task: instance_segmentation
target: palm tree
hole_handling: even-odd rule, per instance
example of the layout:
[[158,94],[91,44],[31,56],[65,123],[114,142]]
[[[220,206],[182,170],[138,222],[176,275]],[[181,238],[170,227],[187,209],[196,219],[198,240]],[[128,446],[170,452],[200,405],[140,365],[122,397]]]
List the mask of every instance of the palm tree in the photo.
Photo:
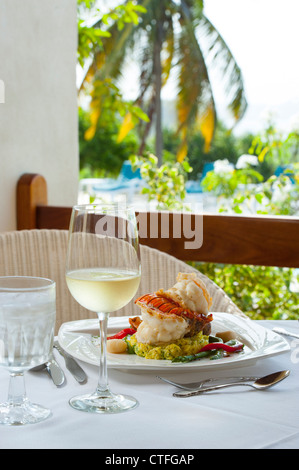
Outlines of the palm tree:
[[[171,72],[176,74],[177,86],[177,111],[178,131],[183,139],[177,157],[181,162],[187,154],[188,130],[198,125],[205,139],[205,148],[207,152],[213,137],[217,118],[216,107],[208,67],[217,67],[221,74],[221,80],[225,87],[225,92],[228,99],[227,106],[236,122],[242,118],[247,106],[242,75],[241,71],[224,39],[204,13],[203,0],[140,0],[134,3],[146,8],[146,12],[141,15],[138,24],[129,23],[120,28],[115,24],[109,29],[110,38],[103,38],[103,49],[96,52],[86,77],[87,81],[97,83],[108,78],[115,80],[119,78],[129,54],[134,54],[140,64],[139,91],[136,102],[148,115],[149,121],[141,126],[141,140],[140,153],[143,149],[151,126],[155,121],[156,155],[161,163],[163,150],[161,93],[162,87],[167,83]],[[124,133],[133,127],[134,122],[126,116]],[[127,5],[133,1],[127,0],[122,3]],[[94,88],[93,99],[98,95]],[[95,27],[103,27],[99,22]]]

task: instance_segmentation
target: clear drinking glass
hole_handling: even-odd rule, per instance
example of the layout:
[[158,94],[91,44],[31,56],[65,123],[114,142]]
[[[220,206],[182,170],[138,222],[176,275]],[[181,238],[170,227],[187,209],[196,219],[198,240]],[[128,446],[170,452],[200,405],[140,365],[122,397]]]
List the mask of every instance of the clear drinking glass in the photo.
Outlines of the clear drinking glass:
[[66,269],[66,279],[69,290],[76,301],[87,309],[97,314],[99,320],[100,342],[100,367],[98,384],[95,392],[89,395],[75,397],[70,400],[70,404],[73,408],[83,411],[97,413],[117,413],[135,408],[139,404],[134,397],[115,394],[110,391],[107,375],[106,348],[107,325],[109,314],[125,306],[135,295],[139,286],[141,274],[141,267],[137,223],[134,209],[126,206],[114,204],[77,205],[73,209],[70,223]]
[[8,370],[10,375],[8,398],[7,402],[0,405],[0,424],[15,425],[33,424],[48,418],[51,414],[50,410],[40,405],[31,403],[27,397],[25,389],[24,372],[48,361],[52,353],[56,312],[56,286],[54,281],[45,278],[9,276],[10,277],[0,277],[0,365]]

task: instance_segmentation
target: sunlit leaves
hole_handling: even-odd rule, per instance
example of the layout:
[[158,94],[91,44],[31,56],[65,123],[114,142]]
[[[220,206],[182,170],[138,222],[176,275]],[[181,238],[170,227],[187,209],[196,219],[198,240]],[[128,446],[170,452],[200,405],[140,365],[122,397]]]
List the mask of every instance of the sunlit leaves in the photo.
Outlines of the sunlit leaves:
[[299,132],[295,130],[290,132],[286,135],[277,129],[272,120],[271,115],[266,125],[265,130],[255,137],[252,142],[251,147],[248,152],[257,155],[260,162],[262,162],[266,159],[271,166],[274,173],[278,165],[284,165],[296,162],[298,161],[299,137]]
[[[215,171],[209,172],[202,182],[204,190],[213,192],[217,197],[222,212],[249,213],[281,215],[299,215],[299,165],[298,161],[299,133],[293,132],[282,138],[271,124],[261,136],[256,136],[253,140],[250,152],[254,152],[259,156],[244,155],[239,158],[236,168],[242,157],[247,157],[248,164],[243,167],[239,164],[239,169],[230,169],[226,171]],[[266,161],[273,169],[272,175],[264,181],[261,172],[261,165]],[[278,165],[281,165],[281,173],[273,174]],[[252,164],[260,166],[253,169]],[[284,164],[287,158],[289,164]]]
[[128,112],[125,117],[122,124],[118,135],[117,142],[122,142],[122,141],[135,126],[135,121],[134,123],[133,117],[131,112]]
[[187,156],[188,154],[188,145],[186,139],[184,139],[179,147],[177,154],[177,161],[181,163],[181,161],[182,163]]
[[[78,59],[79,63],[83,68],[87,59],[92,58],[92,62],[87,71],[81,89],[88,84],[88,92],[91,98],[91,126],[85,133],[85,140],[91,140],[95,135],[97,126],[101,117],[106,114],[116,114],[124,118],[118,137],[118,141],[121,142],[140,120],[148,121],[148,119],[141,109],[124,100],[118,87],[114,84],[112,80],[115,74],[113,68],[117,68],[122,61],[124,55],[122,49],[125,45],[129,35],[130,29],[123,31],[126,26],[137,25],[139,21],[139,14],[145,13],[147,9],[133,1],[129,1],[124,4],[117,6],[108,13],[101,15],[94,24],[90,27],[82,20],[78,18],[78,31],[79,35],[78,44]],[[88,9],[93,3],[93,2],[83,0],[81,1]],[[122,31],[122,36],[120,40],[116,40],[116,31]],[[111,66],[111,62],[107,62],[107,56],[114,57],[113,67]]]
[[[101,37],[93,38],[97,50],[89,52],[92,41],[86,30],[80,51],[81,61],[93,54],[93,61],[86,76],[86,82],[92,84],[94,80],[110,78],[116,80],[121,74],[127,54],[132,52],[132,45],[141,50],[140,93],[136,98],[136,103],[145,110],[151,122],[139,127],[141,141],[140,152],[144,149],[145,142],[149,133],[150,125],[161,107],[157,98],[161,95],[161,81],[156,77],[162,73],[162,86],[166,84],[174,67],[176,71],[178,84],[177,95],[178,130],[182,143],[177,155],[178,162],[182,162],[188,156],[188,138],[191,130],[200,129],[205,139],[205,152],[209,150],[214,134],[216,122],[216,109],[205,56],[201,48],[201,37],[199,28],[205,29],[206,38],[210,39],[210,51],[214,58],[215,63],[220,63],[220,68],[227,79],[227,92],[229,96],[229,106],[236,120],[241,118],[246,107],[246,103],[241,72],[227,46],[220,35],[205,17],[203,10],[203,0],[182,1],[164,0],[125,1],[107,14],[103,15],[100,21],[95,25],[97,29],[103,30],[112,36]],[[119,139],[134,127],[134,114],[128,114],[124,119]],[[159,52],[161,64],[156,60]]]
[[165,86],[168,81],[173,66],[173,62],[175,53],[175,44],[173,28],[173,23],[169,21],[169,28],[167,36],[166,36],[164,52],[164,57],[162,57],[162,86]]
[[131,105],[128,105],[129,110],[126,114],[124,118],[118,134],[117,142],[122,142],[123,140],[134,127],[138,124],[140,120],[142,120],[146,122],[150,122],[148,117],[139,107]]
[[154,200],[158,202],[157,207],[158,210],[180,211],[187,208],[184,201],[186,195],[185,188],[185,181],[187,173],[191,172],[192,170],[186,159],[181,165],[178,161],[177,163],[167,162],[159,166],[157,157],[153,154],[149,154],[144,158],[133,156],[131,160],[132,161],[133,169],[140,168],[142,178],[143,178],[146,184],[142,191],[143,194],[147,196],[149,202],[150,201]]
[[208,56],[213,68],[215,68],[219,71],[222,82],[222,86],[225,92],[228,104],[227,106],[236,122],[242,118],[247,108],[247,102],[245,93],[242,73],[231,51],[220,33],[205,15],[202,15],[198,22],[198,32],[204,31],[205,38],[209,45]]
[[205,111],[199,118],[199,127],[204,138],[205,139],[204,152],[207,153],[209,152],[213,138],[215,130],[216,123],[215,120],[215,111],[213,107],[209,106]]
[[116,20],[119,29],[123,29],[124,25],[128,23],[132,23],[138,25],[141,13],[146,13],[146,9],[141,5],[136,5],[137,2],[129,1],[125,3],[127,4],[117,6],[113,14],[112,19]]
[[102,43],[102,37],[110,37],[110,33],[107,31],[105,31],[84,25],[83,20],[78,20],[78,46],[77,53],[79,64],[83,67],[86,60],[91,57],[94,51],[95,47],[101,47]]
[[77,0],[77,4],[79,5],[83,5],[87,8],[91,8],[94,5],[95,1],[96,0]]
[[198,268],[201,272],[210,278],[227,293],[234,303],[247,315],[251,318],[256,320],[267,319],[299,319],[299,314],[298,293],[290,290],[290,286],[295,279],[296,274],[294,269],[259,266],[227,265],[223,265],[208,263],[192,263],[193,266]]
[[179,69],[179,90],[177,108],[178,106],[178,112],[179,130],[181,134],[183,142],[180,150],[180,159],[183,151],[187,154],[186,150],[188,139],[187,129],[195,129],[197,124],[205,140],[205,152],[209,150],[214,134],[216,122],[216,113],[214,101],[206,63],[202,51],[195,35],[195,30],[191,21],[185,15],[184,20],[185,21],[180,34],[180,49],[181,53],[178,65]]
[[148,117],[139,107],[135,106],[129,101],[123,100],[121,93],[118,88],[114,84],[111,79],[107,79],[94,82],[93,86],[90,117],[91,124],[89,129],[85,133],[85,139],[89,140],[94,137],[100,118],[104,121],[111,120],[116,115],[123,119],[123,122],[119,131],[118,138],[118,142],[120,143],[134,127],[138,124],[140,120],[148,121]]

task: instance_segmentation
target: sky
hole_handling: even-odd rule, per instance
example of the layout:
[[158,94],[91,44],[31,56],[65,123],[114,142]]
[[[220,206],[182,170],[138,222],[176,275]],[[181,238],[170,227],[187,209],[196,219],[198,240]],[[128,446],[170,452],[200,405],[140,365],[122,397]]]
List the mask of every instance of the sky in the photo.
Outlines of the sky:
[[[248,106],[245,116],[235,128],[235,133],[258,132],[262,130],[270,113],[279,129],[288,133],[294,126],[299,127],[299,0],[234,0],[204,0],[204,13],[218,30],[228,45],[241,69],[243,76]],[[133,98],[136,93],[136,82],[133,77],[138,73],[132,60],[124,76],[123,87],[126,98]],[[223,120],[227,119],[221,85],[219,77],[211,75],[214,93],[216,100],[218,115]],[[171,82],[164,90],[162,95],[163,99],[171,100],[175,95],[173,86]],[[110,7],[119,2],[115,0],[100,1]]]
[[279,128],[287,131],[297,121],[299,128],[299,30],[298,26],[299,12],[299,0],[242,0],[205,0],[205,14],[216,27],[226,41],[242,71],[245,85],[245,89],[249,106],[244,118],[236,128],[240,132],[247,130],[257,130],[263,126],[267,113],[272,112]]

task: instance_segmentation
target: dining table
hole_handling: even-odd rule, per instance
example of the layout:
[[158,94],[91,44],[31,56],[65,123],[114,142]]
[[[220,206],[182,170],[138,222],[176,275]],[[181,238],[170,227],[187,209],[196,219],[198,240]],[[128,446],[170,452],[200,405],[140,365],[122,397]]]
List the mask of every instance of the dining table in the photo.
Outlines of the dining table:
[[[60,388],[54,385],[47,373],[29,371],[25,373],[26,392],[31,401],[41,404],[51,409],[52,415],[43,422],[21,426],[0,425],[0,449],[99,449],[105,463],[118,464],[130,463],[134,467],[146,462],[151,464],[166,463],[185,463],[199,465],[201,449],[299,449],[299,339],[285,336],[290,348],[280,354],[262,358],[254,363],[242,364],[232,370],[218,368],[213,370],[166,371],[164,376],[174,381],[189,382],[205,378],[250,375],[259,377],[278,371],[289,370],[290,374],[286,379],[266,390],[256,390],[250,387],[235,387],[209,392],[186,398],[179,398],[172,395],[178,389],[157,377],[163,375],[163,371],[149,370],[127,370],[108,367],[109,382],[113,392],[134,396],[139,402],[138,408],[125,412],[114,414],[95,414],[75,410],[69,404],[69,399],[74,396],[95,391],[98,378],[98,366],[78,359],[88,378],[85,384],[78,383],[66,368],[63,357],[54,349],[54,356],[64,371],[66,380]],[[299,322],[295,320],[251,320],[270,331],[275,327],[281,327],[299,336]],[[0,374],[0,402],[6,401],[9,381],[9,372],[1,367]]]

